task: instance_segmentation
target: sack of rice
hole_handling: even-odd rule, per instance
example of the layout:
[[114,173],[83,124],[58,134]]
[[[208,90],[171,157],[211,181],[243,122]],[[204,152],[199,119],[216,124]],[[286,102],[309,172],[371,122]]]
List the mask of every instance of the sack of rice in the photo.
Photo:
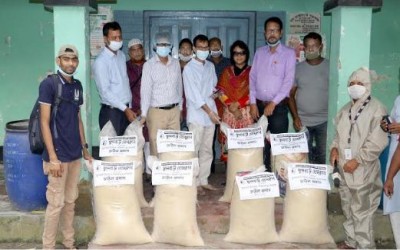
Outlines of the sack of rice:
[[[193,160],[193,166],[194,166],[192,182],[192,186],[170,184],[156,185],[155,196],[153,200],[154,204],[154,223],[152,237],[155,242],[161,242],[193,247],[196,246],[203,246],[204,242],[200,234],[197,222],[196,212],[197,190],[195,182],[198,171],[198,159],[194,157],[194,152],[168,152],[159,154],[159,160],[164,161]],[[152,179],[154,182],[154,175]]]
[[[93,187],[93,202],[94,216],[96,224],[96,232],[92,240],[93,244],[101,245],[122,244],[142,244],[152,242],[151,238],[145,227],[142,219],[138,196],[136,191],[134,185],[119,185],[117,186],[99,186]],[[103,128],[99,136],[117,136],[110,121]],[[110,162],[122,162],[125,161],[116,157],[106,159]]]
[[[225,202],[231,202],[234,186],[235,177],[237,172],[254,170],[263,164],[263,147],[257,147],[255,148],[232,149],[228,149],[228,156],[227,171],[226,176],[227,176],[225,189],[223,196],[218,201]],[[250,126],[251,127],[257,127],[261,126],[263,132],[264,138],[268,125],[268,121],[266,117],[262,116],[257,123]],[[227,136],[229,127],[227,124],[223,123],[220,126],[223,133]]]
[[[280,241],[275,227],[275,214],[274,212],[275,198],[265,198],[241,200],[239,194],[239,189],[236,181],[230,208],[230,224],[229,231],[224,240],[226,241],[245,244],[263,244]],[[264,172],[264,167],[261,168]],[[273,175],[275,181],[277,181]]]
[[[284,202],[284,215],[282,227],[279,235],[281,241],[316,244],[320,244],[335,243],[329,231],[327,205],[327,190],[316,188],[307,188],[291,190],[290,185],[290,180],[289,178],[286,191],[286,196]],[[324,172],[326,175],[326,183],[328,178],[328,174]],[[325,171],[328,172],[327,167]],[[325,165],[319,165],[325,167]]]
[[272,156],[272,160],[271,162],[273,173],[274,171],[276,175],[279,183],[280,190],[280,194],[283,198],[284,197],[286,193],[287,177],[286,175],[287,169],[288,164],[293,163],[305,163],[308,161],[308,157],[307,153],[290,153],[286,154],[283,154]]

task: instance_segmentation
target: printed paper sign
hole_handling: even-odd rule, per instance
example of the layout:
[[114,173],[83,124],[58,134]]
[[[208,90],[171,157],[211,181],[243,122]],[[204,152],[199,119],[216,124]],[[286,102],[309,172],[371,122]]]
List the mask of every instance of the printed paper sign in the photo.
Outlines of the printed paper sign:
[[240,176],[240,172],[236,177],[236,182],[238,185],[240,197],[240,200],[259,199],[264,198],[268,198],[279,197],[279,187],[278,182],[274,174],[266,172],[262,172],[260,173],[251,173]]
[[320,13],[290,13],[289,18],[289,33],[294,34],[307,34],[310,32],[315,32],[320,33],[321,22],[321,18]]
[[306,134],[304,132],[302,133],[291,133],[271,134],[270,137],[271,149],[272,155],[276,155],[292,153],[308,153],[308,147]]
[[327,165],[319,164],[313,164],[296,163],[292,164],[289,164],[288,169],[288,180],[291,190],[304,189],[310,188],[319,189],[329,190],[331,189],[328,177],[329,175],[329,170]]
[[228,149],[234,149],[253,148],[264,147],[264,138],[261,127],[258,127],[254,128],[232,129],[228,129],[228,133],[227,137],[228,143]]
[[137,136],[116,136],[114,137],[100,137],[100,142],[99,155],[100,157],[115,156],[133,156],[137,155],[138,141],[138,140]]
[[157,149],[158,153],[178,151],[194,151],[194,139],[193,132],[187,131],[165,130],[158,130],[157,135]]
[[183,160],[179,161],[156,161],[153,166],[152,171],[152,185],[161,185],[170,184],[191,186],[193,181],[193,170],[194,166],[192,160]]
[[93,178],[95,187],[100,186],[105,186],[128,185],[133,185],[134,183],[135,175],[134,177],[135,171],[135,167],[134,162],[109,162],[94,160],[93,163]]

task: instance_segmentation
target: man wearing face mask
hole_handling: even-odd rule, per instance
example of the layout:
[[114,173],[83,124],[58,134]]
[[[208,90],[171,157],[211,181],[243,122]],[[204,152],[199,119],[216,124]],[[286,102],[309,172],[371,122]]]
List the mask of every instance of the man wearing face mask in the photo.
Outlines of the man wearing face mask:
[[170,56],[172,46],[168,33],[158,33],[155,37],[155,55],[145,63],[143,67],[141,89],[140,89],[142,117],[141,122],[146,123],[149,130],[150,152],[151,155],[157,155],[156,138],[158,129],[180,130],[180,119],[182,107],[182,76],[179,61]]
[[108,22],[103,27],[103,35],[105,46],[94,62],[93,67],[93,73],[101,103],[101,107],[99,115],[99,125],[101,130],[108,121],[111,121],[116,131],[117,135],[122,135],[129,124],[136,119],[136,114],[130,109],[132,97],[129,84],[129,79],[127,73],[126,62],[126,58],[123,52],[120,50],[122,46],[122,33],[120,25],[116,22]]
[[187,38],[183,38],[179,43],[179,60],[181,68],[182,72],[184,67],[193,57],[193,45],[191,40]]
[[[307,129],[309,133],[308,134],[309,157],[310,163],[325,164],[326,152],[326,138],[328,113],[329,61],[321,56],[321,52],[323,48],[322,42],[322,38],[318,33],[312,32],[305,36],[303,41],[306,60],[296,65],[295,79],[294,84],[290,93],[289,106],[293,119],[293,126],[296,131]],[[311,149],[314,141],[316,145],[315,150]]]
[[195,150],[199,157],[200,171],[197,180],[198,192],[200,195],[205,193],[204,189],[209,190],[215,190],[217,189],[208,183],[208,178],[210,174],[211,166],[213,158],[213,153],[212,149],[215,124],[219,123],[220,119],[217,114],[217,110],[215,102],[212,95],[217,83],[217,78],[215,74],[215,69],[212,63],[206,60],[209,54],[208,38],[204,35],[200,34],[195,37],[193,41],[196,57],[185,66],[183,73],[183,79],[188,112],[187,115],[187,120],[190,131],[193,131],[195,138]]
[[[140,93],[142,73],[143,65],[145,62],[145,55],[142,41],[136,38],[132,38],[128,43],[128,52],[130,59],[126,63],[127,70],[129,81],[132,97],[132,104],[131,109],[137,116],[141,116],[140,97]],[[147,126],[143,126],[143,135],[145,139],[144,152],[146,167],[145,165],[146,177],[148,181],[151,174],[151,171],[148,165],[148,157],[150,153],[149,139]]]
[[206,59],[208,60],[214,64],[217,77],[218,80],[223,71],[226,67],[231,65],[230,59],[223,56],[223,48],[221,40],[217,37],[214,37],[209,40],[210,52],[210,56]]
[[[91,161],[92,157],[88,151],[88,146],[86,142],[80,111],[80,107],[83,103],[82,85],[79,80],[73,77],[79,62],[77,49],[72,45],[63,45],[59,49],[56,62],[59,67],[57,75],[47,77],[41,83],[39,89],[40,116],[41,130],[45,145],[45,149],[42,156],[44,173],[48,176],[49,183],[47,186],[46,196],[48,203],[45,214],[43,237],[43,249],[54,249],[56,244],[56,238],[60,220],[61,217],[61,230],[64,238],[62,242],[65,249],[76,249],[75,245],[74,235],[75,231],[73,225],[75,210],[75,202],[78,196],[78,187],[80,172],[82,155],[87,160]],[[59,104],[56,117],[52,112],[59,86],[61,89],[61,100]]]
[[341,200],[342,209],[345,216],[346,220],[343,224],[346,235],[346,240],[338,244],[338,248],[344,249],[357,248],[364,249],[375,248],[375,244],[373,230],[373,216],[379,205],[382,186],[379,157],[381,153],[385,148],[388,142],[387,134],[380,128],[380,123],[383,116],[387,114],[384,106],[377,100],[371,97],[371,80],[376,80],[376,73],[369,71],[367,68],[363,67],[352,73],[348,81],[348,90],[351,100],[338,113],[335,118],[336,134],[331,146],[330,161],[332,166],[337,162],[342,180],[339,189]]
[[[267,45],[256,50],[250,74],[250,111],[252,118],[256,121],[260,116],[265,115],[268,119],[269,124],[267,129],[274,134],[288,132],[288,110],[287,101],[290,90],[293,84],[295,71],[296,57],[294,50],[280,43],[280,40],[283,34],[282,21],[277,17],[271,17],[264,22],[264,33]],[[271,171],[270,160],[270,143],[266,142],[264,150],[264,163],[267,171]]]
[[[181,69],[182,72],[184,68],[191,59],[192,61],[193,55],[193,45],[191,40],[187,38],[183,38],[179,43],[179,61]],[[181,126],[181,130],[186,131],[188,131],[187,121],[186,119],[187,115],[186,102],[184,91],[183,92],[183,96],[182,115]]]

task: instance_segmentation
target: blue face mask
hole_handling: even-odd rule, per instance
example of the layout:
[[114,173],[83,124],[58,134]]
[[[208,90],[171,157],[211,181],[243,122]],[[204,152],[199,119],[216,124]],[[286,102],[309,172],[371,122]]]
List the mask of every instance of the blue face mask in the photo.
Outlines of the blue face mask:
[[206,60],[209,54],[209,51],[207,50],[208,51],[198,50],[196,52],[196,57],[201,60]]
[[163,57],[165,57],[169,55],[171,51],[171,48],[167,46],[157,46],[156,49],[156,54],[157,52],[158,56]]

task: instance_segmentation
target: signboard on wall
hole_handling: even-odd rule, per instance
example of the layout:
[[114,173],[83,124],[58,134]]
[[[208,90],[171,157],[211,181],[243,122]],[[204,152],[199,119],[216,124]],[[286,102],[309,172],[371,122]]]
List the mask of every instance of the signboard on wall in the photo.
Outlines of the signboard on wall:
[[113,12],[111,8],[111,6],[98,6],[98,10],[97,14],[91,14],[89,15],[90,25],[90,55],[92,58],[96,57],[104,46],[103,34],[102,31],[104,24],[108,22],[113,21]]
[[305,13],[303,12],[299,13],[289,13],[289,31],[286,36],[286,45],[292,48],[296,51],[296,56],[297,62],[305,61],[304,54],[304,49],[303,40],[304,36],[311,32],[316,32],[322,36],[322,41],[323,47],[322,56],[324,57],[326,53],[326,40],[325,35],[321,34],[321,17],[320,13]]
[[313,32],[320,33],[321,29],[321,17],[319,13],[292,13],[290,14],[289,15],[289,33],[292,34],[306,34],[310,32]]

